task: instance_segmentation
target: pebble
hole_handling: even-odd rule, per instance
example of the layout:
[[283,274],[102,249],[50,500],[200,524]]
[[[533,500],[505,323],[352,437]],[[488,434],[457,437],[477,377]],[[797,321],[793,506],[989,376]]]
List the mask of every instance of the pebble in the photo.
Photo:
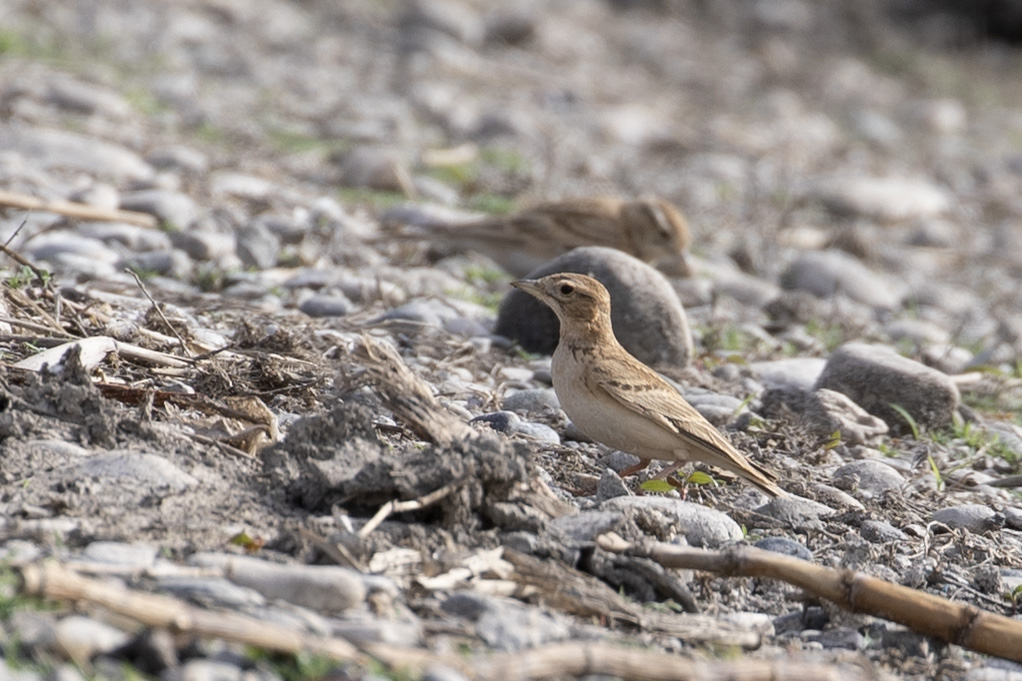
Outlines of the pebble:
[[279,564],[251,557],[203,552],[190,555],[189,564],[205,567],[218,567],[224,569],[227,577],[236,584],[254,589],[269,599],[280,599],[300,606],[327,613],[340,612],[360,604],[365,600],[366,588],[357,570],[335,566]]
[[802,544],[790,539],[783,537],[767,537],[757,541],[753,544],[756,548],[789,556],[812,562],[813,558],[812,552]]
[[175,669],[169,669],[161,677],[166,681],[242,681],[248,677],[236,664],[210,659],[190,659]]
[[147,155],[146,160],[156,168],[164,170],[173,170],[198,175],[205,173],[209,167],[209,160],[206,154],[195,148],[183,145],[171,145],[155,149]]
[[834,433],[838,433],[842,444],[853,445],[864,444],[877,441],[881,436],[886,435],[889,429],[884,421],[871,415],[844,394],[823,388],[807,394],[804,404],[801,421],[808,431],[823,439],[830,439]]
[[142,543],[129,543],[109,541],[93,541],[82,551],[81,558],[89,561],[128,568],[133,571],[145,570],[153,566],[156,559],[157,547]]
[[812,195],[835,214],[859,216],[887,222],[892,222],[940,216],[950,208],[950,200],[942,189],[927,181],[919,178],[849,176],[833,178],[820,183],[814,188]]
[[718,548],[730,542],[742,540],[743,536],[742,528],[733,520],[723,513],[699,504],[665,497],[643,496],[619,496],[604,501],[600,506],[600,510],[629,511],[642,516],[645,522],[652,523],[659,528],[655,535],[662,536],[683,535],[691,546],[706,548]]
[[943,508],[936,511],[931,515],[931,520],[945,525],[952,529],[965,529],[977,534],[1001,529],[1005,523],[1004,515],[995,511],[987,506],[979,504],[963,504],[956,506]]
[[935,429],[949,425],[960,400],[957,386],[947,375],[913,360],[899,355],[888,347],[858,343],[851,343],[840,347],[832,354],[816,384],[817,389],[827,388],[844,394],[870,413],[883,419],[895,433],[906,434],[910,429],[903,416],[891,408],[891,404],[898,405],[909,413],[921,429]]
[[299,310],[310,317],[339,317],[347,315],[351,310],[352,306],[351,301],[341,294],[333,294],[313,295],[306,298],[299,304]]
[[516,391],[504,398],[502,405],[503,409],[522,413],[543,412],[549,410],[560,410],[560,404],[555,392],[552,388],[542,388],[540,389],[529,389]]
[[887,277],[872,271],[852,256],[839,250],[807,252],[797,256],[780,277],[784,288],[805,290],[821,298],[832,298],[840,293],[859,303],[883,310],[892,310],[899,307],[904,293],[904,286],[892,281]]
[[[619,342],[633,355],[650,366],[681,367],[687,365],[693,354],[693,342],[685,312],[668,280],[655,269],[635,258],[618,250],[601,247],[581,247],[561,255],[528,275],[532,280],[558,271],[591,274],[607,287],[612,299],[612,325]],[[516,289],[510,291],[501,302],[495,328],[495,333],[518,341],[525,351],[552,354],[559,337],[559,324],[555,315],[548,307],[528,294]]]
[[863,492],[873,495],[879,495],[885,492],[900,489],[904,484],[905,480],[899,471],[887,464],[877,460],[867,459],[846,464],[835,470],[832,476],[833,484],[839,488],[855,492]]
[[826,359],[811,357],[801,357],[767,361],[753,362],[748,365],[750,369],[767,389],[794,389],[806,392],[811,391],[827,363]]
[[756,509],[757,513],[793,526],[797,526],[806,520],[834,514],[835,510],[829,506],[807,499],[791,495],[787,497],[779,497],[771,499],[764,505]]
[[205,604],[228,608],[237,608],[260,607],[266,605],[266,599],[256,590],[234,584],[227,579],[216,577],[183,577],[172,576],[157,578],[157,588],[178,597]]
[[180,230],[187,229],[199,215],[199,208],[193,199],[189,196],[179,192],[153,189],[125,193],[121,195],[120,208],[154,215],[168,228],[172,230]]
[[597,485],[596,494],[594,500],[597,505],[601,504],[609,499],[624,496],[631,496],[632,492],[616,472],[613,468],[607,467],[603,471]]
[[871,543],[883,543],[896,541],[900,542],[908,540],[908,536],[903,532],[886,521],[873,519],[863,521],[859,529],[860,534],[863,539]]
[[560,617],[556,618],[533,608],[528,608],[519,602],[471,592],[459,592],[445,599],[440,607],[447,613],[470,620],[474,623],[475,634],[488,645],[497,650],[518,651],[569,638],[572,630]]
[[[183,250],[172,249],[133,254],[118,262],[118,268],[129,268],[137,272],[147,275],[154,274],[171,278],[176,282],[188,281],[191,277],[194,267],[194,263]],[[162,288],[171,289],[173,282],[168,282],[168,286]]]
[[63,469],[63,473],[67,479],[95,478],[118,479],[142,485],[154,491],[166,491],[181,492],[199,485],[198,479],[183,471],[170,461],[160,456],[129,451],[115,451],[96,454],[80,462]]
[[172,245],[171,237],[167,233],[124,223],[112,222],[84,222],[76,227],[76,233],[80,236],[98,240],[109,246],[122,246],[132,251],[139,252],[169,249]]
[[108,653],[126,644],[131,639],[129,634],[106,623],[81,615],[72,615],[62,619],[57,623],[54,633],[56,650],[74,660],[88,660],[99,654]]
[[616,530],[624,521],[622,514],[612,511],[586,510],[573,515],[560,516],[549,523],[546,530],[554,541],[569,548],[574,549],[592,545],[598,536]]
[[77,133],[60,130],[28,127],[17,123],[0,124],[0,151],[16,151],[31,159],[36,167],[48,169],[71,169],[85,172],[96,178],[109,179],[116,182],[131,180],[149,180],[155,175],[155,170],[134,152],[121,146]]
[[279,237],[275,234],[261,221],[253,221],[238,231],[235,248],[238,256],[246,267],[262,270],[270,268],[276,265],[280,254],[281,245]]

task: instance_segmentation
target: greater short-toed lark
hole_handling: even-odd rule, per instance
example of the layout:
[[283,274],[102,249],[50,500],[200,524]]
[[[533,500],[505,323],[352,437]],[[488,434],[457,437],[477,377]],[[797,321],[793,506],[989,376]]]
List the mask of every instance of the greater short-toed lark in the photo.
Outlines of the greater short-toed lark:
[[696,459],[738,475],[771,496],[787,496],[775,483],[776,476],[746,458],[663,378],[631,355],[618,343],[611,326],[609,293],[599,281],[585,275],[560,273],[533,280],[516,281],[511,285],[534,296],[552,308],[560,320],[560,339],[552,360],[552,375],[555,392],[566,414],[583,433],[600,443],[639,456],[640,464],[621,474],[626,475],[645,468],[653,458],[683,463]]
[[628,201],[616,198],[597,197],[544,203],[510,215],[489,217],[473,221],[457,223],[436,223],[423,227],[427,232],[460,249],[473,250],[487,256],[512,275],[523,276],[558,255],[580,246],[604,246],[618,249],[656,266],[670,276],[688,276],[690,272],[685,253],[690,241],[689,227],[681,213],[669,202],[659,199]]

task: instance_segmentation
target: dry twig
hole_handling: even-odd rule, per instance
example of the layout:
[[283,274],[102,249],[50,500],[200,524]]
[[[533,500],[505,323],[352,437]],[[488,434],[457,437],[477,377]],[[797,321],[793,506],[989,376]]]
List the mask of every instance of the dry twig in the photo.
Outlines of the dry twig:
[[981,610],[973,606],[955,602],[853,571],[829,568],[791,557],[750,547],[737,547],[721,552],[657,543],[638,545],[630,543],[613,533],[598,537],[597,543],[604,550],[649,558],[667,567],[694,569],[730,576],[751,576],[777,579],[799,587],[816,596],[830,601],[850,611],[865,613],[900,623],[920,633],[976,651],[1022,662],[1022,622]]
[[26,210],[34,210],[54,213],[83,220],[121,222],[149,228],[157,228],[157,220],[155,216],[145,213],[116,209],[108,209],[78,202],[59,200],[46,200],[24,193],[9,191],[0,191],[0,206]]

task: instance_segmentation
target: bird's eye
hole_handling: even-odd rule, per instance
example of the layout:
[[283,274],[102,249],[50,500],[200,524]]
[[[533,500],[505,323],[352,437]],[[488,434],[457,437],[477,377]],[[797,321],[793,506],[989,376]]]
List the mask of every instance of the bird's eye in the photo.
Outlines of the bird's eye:
[[565,296],[569,295],[573,293],[575,289],[571,284],[564,283],[560,287],[560,293]]

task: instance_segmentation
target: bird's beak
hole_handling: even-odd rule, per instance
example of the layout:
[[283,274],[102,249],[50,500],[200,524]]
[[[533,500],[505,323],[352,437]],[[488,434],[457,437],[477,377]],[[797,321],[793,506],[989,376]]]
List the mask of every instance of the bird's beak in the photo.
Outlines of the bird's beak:
[[510,285],[513,287],[534,295],[537,295],[541,289],[537,280],[529,280],[519,280],[511,282]]
[[692,269],[684,253],[679,253],[677,256],[665,258],[656,263],[657,268],[664,274],[670,277],[681,277],[683,278],[692,276]]

